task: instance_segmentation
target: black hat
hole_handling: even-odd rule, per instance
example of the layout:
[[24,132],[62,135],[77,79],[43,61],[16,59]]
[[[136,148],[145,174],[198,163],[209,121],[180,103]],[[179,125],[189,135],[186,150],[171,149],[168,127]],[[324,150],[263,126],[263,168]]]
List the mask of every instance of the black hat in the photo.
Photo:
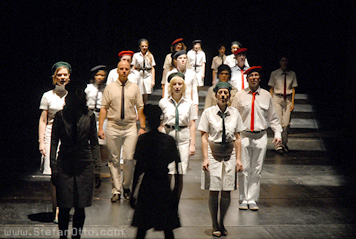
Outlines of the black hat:
[[197,43],[200,43],[200,45],[202,41],[200,40],[194,40],[192,43],[193,45]]
[[173,55],[173,59],[177,59],[178,57],[182,55],[186,54],[188,53],[184,50],[182,50],[175,52]]
[[182,78],[184,81],[185,77],[184,74],[178,71],[178,72],[171,73],[168,77],[167,81],[169,84],[173,77],[174,78],[176,76],[178,76]]

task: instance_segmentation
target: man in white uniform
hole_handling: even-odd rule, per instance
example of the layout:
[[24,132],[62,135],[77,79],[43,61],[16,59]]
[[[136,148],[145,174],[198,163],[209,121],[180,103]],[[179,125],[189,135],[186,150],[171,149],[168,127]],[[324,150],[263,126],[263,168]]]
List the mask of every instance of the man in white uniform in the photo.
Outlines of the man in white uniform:
[[294,107],[295,89],[298,85],[296,76],[295,72],[290,70],[288,64],[288,57],[281,57],[279,62],[281,67],[271,73],[270,79],[267,85],[271,86],[270,91],[271,95],[272,95],[276,110],[278,116],[283,129],[282,138],[282,144],[275,147],[276,151],[281,154],[285,152],[288,152],[288,148],[287,144],[288,140],[288,130],[291,116],[291,112],[293,111]]
[[235,87],[239,91],[248,87],[246,76],[244,73],[249,67],[245,65],[246,60],[246,56],[247,48],[238,48],[234,53],[235,57],[237,61],[237,65],[231,68],[231,77],[230,84]]
[[261,79],[260,73],[263,68],[259,66],[249,68],[246,72],[247,75],[249,87],[237,93],[232,103],[232,106],[238,109],[240,113],[245,126],[247,130],[241,133],[241,155],[244,171],[239,176],[239,188],[241,204],[240,203],[239,209],[244,210],[250,209],[251,210],[258,210],[257,202],[259,198],[262,166],[266,155],[267,145],[267,134],[266,130],[269,124],[274,132],[274,138],[272,142],[276,145],[281,144],[281,136],[282,128],[279,122],[270,93],[265,90],[260,88],[259,83]]
[[215,56],[212,61],[211,69],[213,70],[212,73],[213,78],[212,81],[212,85],[214,86],[217,82],[217,75],[218,67],[224,63],[226,59],[225,51],[226,49],[224,44],[220,44],[218,48],[219,55]]
[[[134,53],[135,52],[128,50],[124,51],[122,51],[118,53],[118,54],[120,61],[126,61],[130,63],[130,65],[132,61],[132,57]],[[113,82],[117,81],[118,77],[118,75],[117,68],[115,68],[110,71],[107,78],[106,85],[108,85]],[[137,84],[137,80],[139,76],[139,73],[136,71],[132,69],[131,68],[128,78],[128,80],[132,82]]]
[[186,86],[185,94],[184,96],[188,99],[192,100],[196,107],[198,113],[198,108],[199,102],[197,86],[198,86],[198,81],[197,76],[194,70],[190,69],[187,69],[186,64],[187,59],[187,55],[185,50],[182,50],[177,52],[173,55],[173,61],[176,67],[176,68],[172,70],[167,73],[167,81],[166,79],[164,98],[168,98],[169,97],[168,92],[168,87],[169,83],[168,80],[168,76],[178,71],[184,74],[184,79]]
[[[119,76],[118,80],[106,87],[104,91],[101,106],[99,117],[99,128],[98,135],[101,139],[105,139],[107,136],[107,145],[109,152],[109,166],[112,179],[112,196],[111,201],[114,202],[119,201],[121,196],[121,189],[123,186],[125,199],[129,199],[130,195],[130,189],[134,167],[134,161],[133,157],[137,140],[137,132],[135,107],[137,108],[140,124],[139,134],[145,133],[145,117],[143,113],[143,100],[137,84],[128,81],[128,75],[130,71],[130,64],[125,61],[120,61],[118,65],[118,72]],[[123,147],[123,159],[124,163],[123,168],[123,181],[121,185],[120,164],[120,159],[121,147]],[[106,131],[104,133],[103,125],[105,118],[109,119]]]

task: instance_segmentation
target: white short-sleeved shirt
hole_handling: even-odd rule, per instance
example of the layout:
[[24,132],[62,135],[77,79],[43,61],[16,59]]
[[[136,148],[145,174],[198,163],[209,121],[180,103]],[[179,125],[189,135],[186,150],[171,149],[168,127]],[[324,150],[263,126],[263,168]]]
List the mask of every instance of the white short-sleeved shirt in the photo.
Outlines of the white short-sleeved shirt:
[[[153,55],[151,54],[152,59],[152,63],[148,55],[148,51],[145,55],[145,57],[143,56],[142,52],[136,52],[133,56],[131,65],[135,66],[137,68],[143,68],[145,64],[145,68],[151,68],[155,66],[156,64]],[[143,58],[144,59],[145,58],[145,62],[144,62]]]
[[[187,99],[191,99],[192,100],[194,104],[198,105],[199,103],[199,99],[197,87],[198,85],[198,80],[195,71],[187,68],[185,72],[181,72],[184,74],[185,78],[184,80],[186,85],[185,93],[184,97]],[[175,67],[174,69],[168,72],[166,77],[167,79],[166,80],[164,97],[167,98],[169,97],[168,92],[169,83],[167,83],[169,75],[175,72],[179,72],[178,71]]]
[[[231,68],[231,78],[229,83],[236,88],[237,88],[238,91],[240,91],[243,89],[248,88],[247,76],[243,72],[250,68],[246,66],[245,66],[242,71],[237,65]],[[243,82],[243,84],[241,83]],[[243,78],[243,81],[242,80]]]
[[[274,87],[274,93],[277,94],[283,94],[284,92],[284,73],[281,69],[277,69],[271,73],[268,85]],[[294,88],[298,86],[296,75],[294,71],[286,71],[286,93],[287,95],[292,94],[293,87]]]
[[220,56],[215,56],[212,61],[211,69],[217,71],[218,67],[226,61],[226,57],[228,56],[224,55],[222,56],[218,55]]
[[[269,124],[274,132],[275,138],[281,138],[282,127],[281,126],[276,112],[274,106],[271,95],[268,91],[258,88],[256,91],[257,93],[255,97],[254,124],[254,131],[259,131],[266,130]],[[250,131],[251,119],[252,95],[250,88],[243,89],[245,90],[237,92],[234,98],[231,106],[237,108],[239,111],[247,131]]]
[[[222,142],[222,128],[223,130],[222,122],[222,118],[217,114],[220,110],[218,106],[214,104],[214,106],[208,108],[204,110],[199,123],[198,130],[209,133],[208,140],[214,142],[218,143]],[[226,139],[227,142],[231,142],[236,139],[234,134],[245,130],[245,127],[239,112],[235,108],[228,106],[224,113],[229,112],[225,119]]]
[[194,69],[196,64],[196,70],[199,71],[204,63],[206,63],[206,56],[204,51],[200,50],[197,52],[193,51],[195,50],[190,50],[189,52],[188,50],[187,56],[189,60],[193,70]]
[[[115,68],[110,71],[107,78],[106,85],[108,85],[113,82],[117,81],[119,76],[117,70],[117,68]],[[139,73],[136,71],[131,69],[129,75],[128,74],[128,79],[130,82],[138,84],[137,83],[137,81],[139,77]]]
[[[191,120],[195,120],[198,118],[195,106],[193,102],[189,99],[182,97],[179,102],[174,102],[178,105],[179,119],[179,125],[182,126],[189,126],[189,124]],[[167,125],[174,126],[175,124],[175,112],[176,108],[173,102],[175,100],[171,97],[167,98],[163,98],[159,101],[159,105],[161,108],[163,112],[163,125]]]
[[51,90],[46,92],[45,92],[42,97],[39,108],[42,110],[46,110],[48,111],[48,115],[47,124],[52,124],[54,119],[55,114],[59,111],[62,110],[65,104],[65,99],[66,95],[62,97],[58,96],[54,91],[55,90]]
[[103,91],[99,91],[98,87],[96,85],[92,84],[88,84],[86,90],[85,88],[85,92],[87,96],[87,105],[89,109],[100,109],[101,105]]
[[[231,68],[237,65],[237,61],[235,56],[236,55],[232,54],[227,56],[225,62],[223,63],[227,65]],[[250,67],[249,63],[248,62],[247,57],[245,60],[245,66]]]

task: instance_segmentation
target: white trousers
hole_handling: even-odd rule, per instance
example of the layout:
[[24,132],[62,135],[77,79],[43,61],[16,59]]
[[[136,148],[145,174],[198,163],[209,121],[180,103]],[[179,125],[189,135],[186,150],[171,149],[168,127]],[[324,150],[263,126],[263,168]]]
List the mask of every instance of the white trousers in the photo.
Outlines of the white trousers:
[[283,96],[274,94],[273,96],[273,100],[275,108],[276,113],[277,113],[280,123],[283,129],[282,136],[282,145],[286,146],[288,142],[288,130],[290,122],[291,116],[290,108],[292,104],[292,95],[287,96],[285,100],[284,100]]
[[[137,132],[136,123],[126,129],[118,129],[108,126],[106,130],[107,146],[109,153],[109,160],[108,165],[110,170],[112,181],[112,194],[120,194],[122,187],[125,189],[129,189],[132,181],[134,168],[134,160],[133,158],[137,141]],[[121,182],[121,169],[120,165],[121,147],[123,148],[122,152],[123,166],[123,182]]]
[[267,145],[267,135],[266,131],[262,131],[264,132],[257,133],[241,132],[241,158],[243,166],[243,172],[239,174],[238,183],[239,181],[239,186],[240,200],[245,200],[249,202],[255,201],[256,202],[258,201],[260,193],[261,173],[263,165],[264,160],[266,155]]

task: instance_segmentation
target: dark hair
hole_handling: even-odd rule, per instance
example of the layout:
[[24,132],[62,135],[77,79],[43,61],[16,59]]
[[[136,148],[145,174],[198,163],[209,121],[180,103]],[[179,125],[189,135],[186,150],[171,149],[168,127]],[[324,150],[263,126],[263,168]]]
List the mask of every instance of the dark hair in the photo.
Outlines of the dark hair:
[[217,76],[219,76],[219,74],[223,71],[228,71],[229,73],[229,81],[231,78],[231,69],[228,65],[224,64],[221,64],[218,68]]
[[84,115],[88,114],[89,111],[87,105],[85,89],[87,85],[84,81],[74,81],[67,85],[66,89],[68,90],[68,93],[65,99],[66,104],[65,105],[63,109],[63,117],[71,124],[72,128],[72,139],[75,144],[76,141],[78,136],[77,127],[78,122],[81,116]]
[[144,107],[144,112],[146,119],[147,123],[151,130],[158,130],[157,128],[160,126],[162,111],[160,107],[158,105],[146,104]]
[[95,83],[95,75],[96,75],[98,71],[105,71],[106,75],[105,79],[104,80],[103,82],[104,86],[107,80],[108,72],[108,71],[106,66],[104,65],[100,65],[93,67],[90,71],[90,82],[88,83]]

